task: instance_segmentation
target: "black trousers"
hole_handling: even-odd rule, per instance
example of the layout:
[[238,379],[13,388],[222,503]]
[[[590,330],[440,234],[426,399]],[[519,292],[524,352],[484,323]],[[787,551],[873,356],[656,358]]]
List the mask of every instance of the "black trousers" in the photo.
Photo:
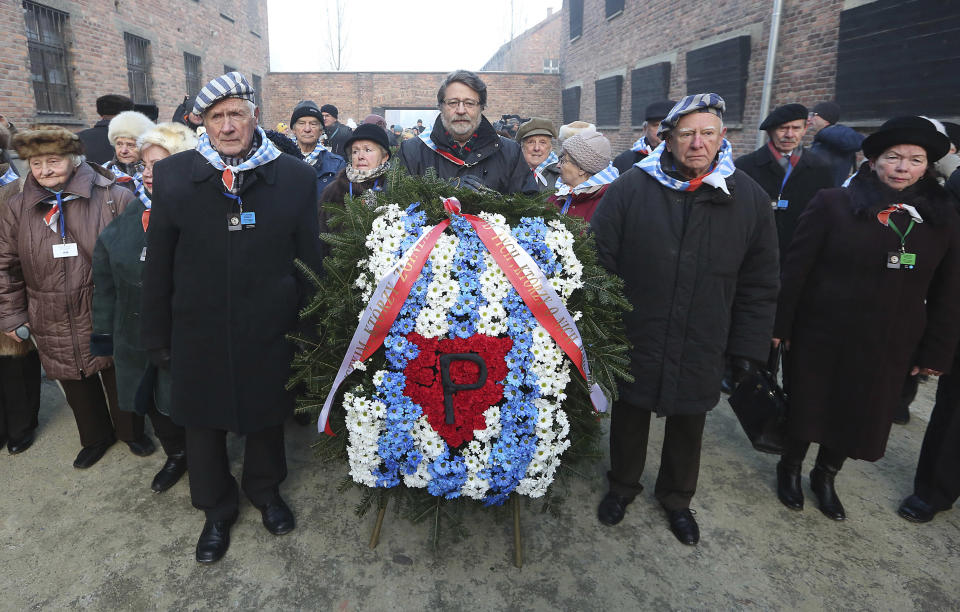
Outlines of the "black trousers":
[[168,456],[180,453],[185,452],[186,448],[186,437],[185,430],[182,426],[178,425],[168,416],[164,415],[157,410],[155,406],[151,406],[147,414],[151,421],[155,433],[163,449]]
[[[785,450],[782,456],[782,460],[785,465],[794,466],[801,466],[809,449],[811,443],[788,437]],[[819,447],[816,463],[830,468],[835,471],[839,471],[846,459],[846,455],[841,452],[830,449],[821,445]]]
[[[699,472],[703,430],[706,418],[705,414],[666,416],[666,426],[659,469],[654,492],[655,497],[666,510],[676,510],[688,508],[696,490]],[[652,412],[641,407],[618,401],[613,404],[610,438],[611,469],[608,473],[610,491],[631,500],[643,490],[639,482],[645,467],[646,456]]]
[[[226,446],[226,431],[188,426],[186,430],[186,447],[189,464],[189,480],[192,504],[196,508],[204,511],[208,520],[227,520],[236,514],[239,504],[239,493],[236,481],[230,471],[230,464]],[[279,485],[287,476],[283,424],[260,431],[246,434],[241,485],[244,492],[254,506],[260,509],[279,495]]]
[[960,373],[940,377],[934,406],[921,448],[914,484],[914,493],[938,511],[950,509],[960,496],[960,408]]
[[90,376],[77,380],[60,380],[68,404],[74,413],[82,446],[86,447],[105,442],[115,435],[118,439],[128,442],[137,440],[144,434],[144,417],[132,412],[119,409],[114,367],[110,367]]
[[0,356],[0,439],[21,440],[31,431],[37,428],[40,402],[41,368],[37,350],[22,356]]

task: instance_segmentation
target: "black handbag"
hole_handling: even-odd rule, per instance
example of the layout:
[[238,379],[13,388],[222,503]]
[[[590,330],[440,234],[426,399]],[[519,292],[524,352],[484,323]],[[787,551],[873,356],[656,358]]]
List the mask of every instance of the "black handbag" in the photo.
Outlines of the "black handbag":
[[787,395],[777,381],[780,358],[780,348],[771,348],[766,369],[756,369],[745,377],[728,399],[744,431],[755,449],[764,453],[782,454],[785,448],[788,401]]

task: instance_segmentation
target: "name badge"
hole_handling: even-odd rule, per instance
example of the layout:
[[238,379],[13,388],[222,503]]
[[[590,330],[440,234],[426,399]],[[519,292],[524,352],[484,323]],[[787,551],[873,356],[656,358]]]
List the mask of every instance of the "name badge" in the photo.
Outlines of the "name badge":
[[144,246],[141,253],[140,257],[140,261],[143,262],[145,261],[147,252],[147,248],[148,247]]
[[242,230],[240,215],[235,213],[230,213],[232,214],[227,215],[227,227],[228,231],[238,231]]
[[244,229],[251,229],[255,228],[256,220],[255,212],[245,212],[240,214],[240,222]]
[[788,200],[782,199],[781,199],[776,202],[776,208],[779,210],[784,210],[788,208],[789,204]]
[[78,256],[78,248],[76,243],[64,243],[60,244],[54,244],[52,247],[54,258],[74,257]]
[[892,269],[914,270],[916,266],[916,262],[917,258],[916,254],[896,251],[888,252],[886,262],[887,268]]

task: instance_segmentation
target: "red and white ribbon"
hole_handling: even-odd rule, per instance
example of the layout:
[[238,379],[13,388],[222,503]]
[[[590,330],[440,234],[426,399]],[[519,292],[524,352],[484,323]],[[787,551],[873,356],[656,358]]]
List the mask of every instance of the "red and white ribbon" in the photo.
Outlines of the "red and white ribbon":
[[[603,391],[590,377],[589,364],[582,340],[573,318],[535,261],[509,233],[498,233],[492,225],[477,216],[462,214],[459,201],[455,198],[446,198],[443,206],[449,213],[461,216],[470,223],[493,258],[538,321],[567,355],[590,386],[590,397],[596,411],[605,412],[608,403]],[[401,258],[394,268],[380,280],[362,316],[321,411],[317,429],[333,435],[328,422],[330,409],[337,390],[347,376],[354,371],[353,363],[367,360],[382,344],[400,311],[433,248],[450,221],[444,220],[422,235],[418,240]]]

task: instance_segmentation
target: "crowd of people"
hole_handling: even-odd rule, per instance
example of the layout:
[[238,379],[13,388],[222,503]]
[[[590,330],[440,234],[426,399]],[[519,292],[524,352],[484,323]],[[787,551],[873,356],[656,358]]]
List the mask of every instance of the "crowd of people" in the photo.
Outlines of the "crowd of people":
[[[803,509],[802,465],[811,442],[820,447],[808,481],[821,513],[838,521],[847,517],[834,483],[846,458],[876,461],[883,456],[905,385],[920,375],[941,377],[914,484],[898,514],[922,523],[953,506],[960,493],[960,370],[955,370],[960,336],[960,126],[921,116],[893,117],[866,137],[839,123],[841,109],[829,100],[810,109],[792,102],[774,109],[758,126],[770,138],[759,149],[735,158],[724,124],[725,101],[716,93],[696,93],[648,105],[640,139],[615,156],[609,138],[581,120],[560,126],[545,118],[507,117],[493,125],[485,116],[487,85],[471,71],[449,73],[436,91],[439,114],[432,125],[404,129],[373,113],[355,128],[340,123],[337,107],[303,99],[276,130],[263,130],[251,85],[241,73],[229,72],[211,81],[168,122],[157,123],[156,107],[138,108],[118,94],[97,99],[100,122],[78,134],[56,125],[17,129],[0,117],[0,152],[12,146],[29,171],[21,178],[6,157],[0,164],[0,411],[0,440],[13,455],[31,448],[38,424],[41,369],[59,384],[75,417],[81,447],[73,467],[90,469],[119,438],[138,457],[156,452],[144,425],[147,416],[167,458],[150,485],[162,493],[188,474],[192,505],[206,513],[195,559],[214,563],[226,554],[242,488],[273,535],[294,530],[295,516],[279,492],[287,472],[283,428],[295,405],[286,385],[294,349],[286,336],[302,325],[297,316],[312,289],[293,264],[298,259],[319,271],[327,249],[319,237],[328,227],[323,205],[386,191],[386,172],[397,164],[414,176],[433,171],[458,187],[534,195],[589,224],[602,266],[622,278],[632,310],[624,315],[633,381],[622,384],[612,410],[608,488],[596,511],[602,524],[617,525],[641,491],[651,416],[665,417],[665,434],[654,492],[678,541],[693,545],[701,536],[690,506],[697,487],[706,413],[767,359],[771,346],[784,353],[784,383],[790,399],[786,449],[776,467],[777,497],[790,509]],[[229,469],[226,433],[244,435],[244,463],[239,487]]]

